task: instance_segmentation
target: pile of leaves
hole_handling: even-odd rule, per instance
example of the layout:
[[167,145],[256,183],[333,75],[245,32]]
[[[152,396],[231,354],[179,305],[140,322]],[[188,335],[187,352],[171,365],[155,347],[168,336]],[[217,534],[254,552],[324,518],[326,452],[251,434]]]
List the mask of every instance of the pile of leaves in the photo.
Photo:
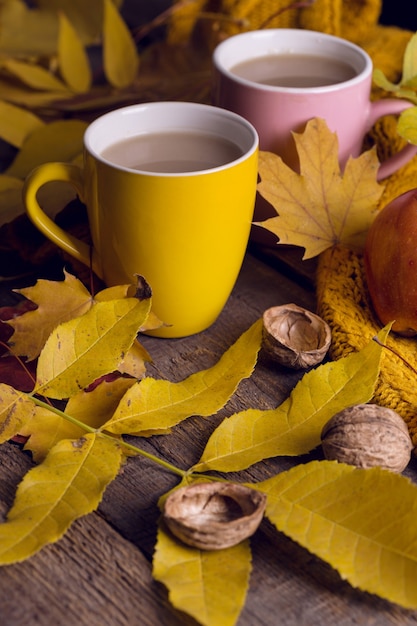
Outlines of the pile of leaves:
[[[305,455],[319,446],[322,427],[332,415],[349,405],[371,401],[379,375],[381,354],[389,329],[381,331],[378,342],[372,341],[361,351],[335,362],[325,363],[305,373],[287,400],[273,410],[250,408],[226,417],[212,433],[198,462],[191,468],[181,469],[140,449],[140,438],[152,435],[168,436],[172,428],[192,415],[207,419],[225,406],[243,380],[253,373],[262,345],[262,319],[254,323],[223,355],[215,365],[178,382],[152,378],[146,374],[147,353],[139,341],[140,333],[161,323],[153,317],[151,291],[143,278],[137,284],[105,288],[92,295],[80,280],[67,272],[63,281],[38,280],[35,285],[18,291],[25,298],[19,309],[3,311],[9,357],[27,370],[23,386],[0,383],[0,443],[18,436],[37,463],[21,481],[6,520],[0,527],[0,565],[20,562],[61,537],[76,519],[96,509],[108,484],[116,478],[123,464],[141,454],[178,476],[178,487],[198,481],[214,481],[217,473],[239,473],[258,462],[272,457]],[[410,572],[417,572],[417,531],[412,521],[417,505],[417,487],[404,477],[381,469],[361,470],[335,462],[310,461],[258,483],[245,483],[267,495],[266,516],[277,529],[335,567],[351,584],[409,608],[417,608],[417,592],[406,583]],[[302,174],[296,174],[267,154],[262,157],[260,189],[267,194],[290,194],[299,210],[304,211],[305,240],[315,251],[345,241],[357,241],[364,233],[381,190],[375,178],[378,162],[373,150],[350,162],[342,177],[337,160],[337,141],[321,120],[313,120],[297,139]],[[161,522],[153,560],[153,576],[167,586],[172,604],[206,625],[235,624],[242,609],[250,583],[251,561],[250,539],[226,550],[204,552],[187,546],[172,537]],[[326,199],[328,225],[316,231],[313,216]],[[317,154],[313,170],[321,173],[319,182],[304,162],[303,154]],[[123,435],[137,436],[138,446],[126,442]]]
[[[124,462],[134,462],[133,456],[142,454],[179,476],[179,485],[213,479],[213,472],[239,472],[264,459],[280,455],[290,456],[303,455],[320,445],[320,431],[329,417],[349,404],[370,401],[378,377],[381,352],[389,327],[380,332],[379,343],[371,340],[365,349],[338,361],[326,363],[306,373],[285,402],[275,409],[263,410],[253,408],[228,416],[213,432],[199,461],[192,468],[180,469],[122,440],[126,434],[144,437],[156,434],[169,436],[170,429],[191,415],[210,416],[221,410],[243,379],[252,375],[262,343],[262,320],[258,320],[229,348],[212,368],[195,373],[179,383],[144,376],[143,364],[149,357],[137,341],[138,332],[153,325],[149,291],[123,286],[105,289],[92,296],[78,279],[67,273],[63,282],[40,281],[22,292],[35,305],[8,322],[14,331],[9,341],[12,354],[28,353],[37,363],[33,389],[28,393],[1,382],[0,386],[0,442],[5,442],[17,434],[28,438],[25,447],[32,452],[38,464],[23,477],[6,520],[0,527],[0,564],[19,563],[62,536],[75,519],[96,509],[108,484],[115,478]],[[417,595],[400,573],[417,567],[417,553],[413,553],[414,540],[409,541],[417,499],[417,488],[405,478],[383,470],[359,470],[333,462],[313,461],[251,486],[268,494],[266,515],[275,527],[333,565],[352,584],[409,607],[417,608]],[[172,603],[205,624],[234,624],[245,601],[251,567],[250,544],[248,540],[228,550],[228,594],[223,594],[224,551],[202,552],[174,540],[161,523],[153,563],[154,577],[167,585]],[[199,580],[184,578],[185,564],[198,560]],[[197,583],[201,591],[190,606],[188,589]],[[378,569],[381,558],[390,563],[390,567]],[[361,555],[366,555],[367,568],[360,567]],[[204,603],[209,589],[214,604]],[[378,525],[363,523],[378,516]],[[400,503],[405,515],[398,516]],[[393,583],[391,570],[398,572]],[[405,545],[397,550],[402,537]],[[332,538],[323,544],[322,537]],[[181,577],[174,575],[181,568]]]
[[[379,375],[381,354],[390,327],[386,328],[361,351],[334,362],[328,362],[306,372],[287,399],[274,409],[249,408],[226,417],[212,433],[198,462],[191,468],[179,468],[140,449],[140,439],[155,434],[169,437],[171,429],[193,415],[205,420],[221,411],[243,380],[253,374],[262,345],[262,320],[258,320],[228,349],[213,367],[199,371],[178,383],[147,376],[146,363],[151,357],[140,343],[140,333],[158,324],[152,313],[152,296],[144,278],[135,285],[122,285],[93,292],[72,274],[66,273],[62,281],[38,280],[34,286],[20,290],[21,306],[0,310],[2,341],[7,359],[12,359],[22,376],[0,381],[0,444],[18,436],[37,463],[19,483],[14,503],[0,529],[0,565],[22,562],[50,543],[59,540],[75,520],[97,508],[108,485],[116,478],[122,466],[141,454],[178,477],[178,487],[198,481],[218,480],[216,473],[237,475],[259,461],[279,456],[305,455],[319,446],[322,426],[333,414],[350,405],[371,401]],[[0,82],[5,99],[0,104],[0,136],[18,151],[0,179],[0,212],[21,212],[18,196],[25,176],[34,165],[46,160],[78,161],[87,119],[61,119],[63,111],[89,113],[130,100],[144,63],[113,1],[94,2],[98,9],[80,26],[81,3],[61,0],[62,11],[30,12],[21,0],[5,0],[0,7],[2,23],[16,24],[16,10],[27,23],[27,32],[44,34],[25,39],[26,50],[24,54],[15,30],[2,28]],[[404,477],[381,469],[361,470],[335,462],[311,461],[249,486],[267,494],[266,516],[275,528],[329,563],[354,586],[411,609],[417,609],[417,591],[409,582],[417,576],[417,532],[414,522],[417,506],[417,487]],[[279,214],[261,225],[278,235],[281,243],[302,246],[308,259],[335,245],[361,246],[384,187],[375,181],[379,162],[373,149],[349,161],[342,175],[339,167],[337,139],[320,120],[311,120],[303,134],[295,136],[300,162],[300,174],[291,171],[278,156],[261,152],[259,191],[277,210]],[[172,604],[207,626],[236,624],[250,584],[251,560],[250,539],[224,551],[205,552],[180,544],[160,523],[153,561],[153,576],[167,586]],[[88,54],[91,45],[99,40],[103,49],[104,83],[95,84]],[[407,61],[408,72],[403,79],[411,90],[416,67]],[[55,9],[57,2],[39,0],[37,7]],[[134,435],[137,445],[125,442],[124,435]],[[51,208],[56,208],[57,196],[50,197]],[[404,85],[391,88],[402,96]]]

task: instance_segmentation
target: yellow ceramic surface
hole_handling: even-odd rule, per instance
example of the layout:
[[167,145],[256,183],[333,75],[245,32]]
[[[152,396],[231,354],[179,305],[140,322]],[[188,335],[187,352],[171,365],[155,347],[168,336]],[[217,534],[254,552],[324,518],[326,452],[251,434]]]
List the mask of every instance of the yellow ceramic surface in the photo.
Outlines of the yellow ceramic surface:
[[[72,165],[54,163],[42,165],[29,176],[25,185],[24,197],[29,217],[42,232],[59,246],[86,264],[90,265],[90,251],[88,246],[65,233],[43,212],[36,199],[38,188],[52,180],[65,180],[73,185],[87,206],[93,243],[93,267],[108,285],[134,283],[136,274],[144,275],[153,290],[153,310],[168,326],[153,333],[165,337],[180,337],[200,332],[211,325],[224,307],[239,273],[248,241],[256,194],[258,146],[256,133],[249,123],[234,114],[215,107],[186,103],[156,103],[125,108],[129,110],[145,106],[158,109],[159,128],[162,119],[175,125],[175,112],[179,109],[188,126],[214,125],[216,132],[227,132],[231,124],[233,139],[242,136],[243,156],[229,164],[201,172],[174,174],[156,174],[130,170],[105,161],[97,155],[93,131],[99,136],[100,126],[87,130],[84,170]],[[104,116],[100,119],[115,125],[117,119]],[[220,128],[215,125],[218,117],[221,121]]]

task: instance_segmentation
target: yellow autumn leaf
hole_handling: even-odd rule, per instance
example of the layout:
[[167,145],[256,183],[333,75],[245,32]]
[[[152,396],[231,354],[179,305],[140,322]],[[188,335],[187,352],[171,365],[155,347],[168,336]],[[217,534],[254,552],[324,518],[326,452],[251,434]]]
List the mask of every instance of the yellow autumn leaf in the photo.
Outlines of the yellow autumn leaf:
[[88,57],[83,45],[76,31],[64,13],[60,12],[59,17],[58,59],[58,62],[61,75],[69,87],[77,93],[84,93],[88,91],[91,85],[92,79],[92,74]]
[[[116,368],[120,373],[125,374],[137,379],[141,379],[144,375],[146,371],[146,362],[151,362],[151,358],[147,350],[136,339],[129,350],[124,354],[122,359]],[[145,299],[147,296],[138,293],[138,288],[131,285],[115,285],[104,289],[97,293],[93,299],[97,302],[104,302],[134,295],[140,300]],[[140,333],[147,329],[156,328],[162,324],[156,319],[151,310],[140,329]],[[142,279],[138,277],[138,283],[140,283]]]
[[118,364],[117,369],[120,373],[125,374],[139,380],[143,378],[146,372],[146,362],[151,362],[152,360],[147,350],[140,344],[138,340],[135,340],[131,347],[122,359],[122,361]]
[[401,83],[407,84],[417,78],[417,33],[415,33],[409,40],[405,49],[403,60]]
[[103,39],[103,57],[104,71],[107,79],[112,86],[118,88],[123,88],[127,87],[133,83],[136,77],[139,66],[139,55],[135,43],[127,26],[114,4],[112,0],[104,0]]
[[81,281],[64,270],[64,281],[56,281],[40,279],[33,286],[15,290],[18,293],[36,304],[37,308],[13,319],[6,321],[14,330],[10,343],[10,352],[17,356],[25,356],[29,361],[38,357],[53,329],[63,322],[80,316],[90,309],[93,303],[92,297]]
[[373,80],[374,84],[389,93],[393,93],[396,97],[406,99],[417,104],[417,32],[409,40],[405,49],[403,59],[402,74],[398,83],[394,83],[386,77],[383,71],[376,67],[373,72]]
[[44,57],[54,53],[56,48],[57,28],[57,17],[53,12],[36,10],[23,0],[1,0],[0,5],[0,53],[19,57],[30,56],[40,56]]
[[[92,428],[98,428],[110,418],[127,389],[134,383],[133,379],[119,377],[111,381],[103,381],[91,391],[83,391],[70,398],[65,408],[65,414]],[[34,460],[38,463],[42,462],[50,450],[60,441],[64,439],[76,439],[83,436],[85,430],[55,412],[44,407],[37,407],[31,419],[25,420],[24,426],[18,429],[19,434],[29,438],[23,449],[32,451]]]
[[51,333],[38,359],[35,392],[52,398],[61,399],[68,398],[80,391],[102,376],[114,371],[132,345],[140,328],[147,316],[151,305],[150,300],[139,301],[135,298],[127,298],[112,301],[95,303],[84,315],[61,324]]
[[48,91],[37,91],[15,81],[9,79],[0,71],[0,91],[2,99],[18,106],[25,107],[32,110],[45,108],[52,105],[58,101],[64,101],[73,96],[72,92],[60,90]]
[[5,172],[8,176],[12,176],[24,179],[32,169],[43,163],[51,161],[56,161],[69,162],[75,159],[83,150],[83,141],[84,133],[87,127],[87,123],[79,120],[59,120],[47,124],[31,133],[24,142],[21,149],[12,163]]
[[153,577],[166,586],[169,591],[169,600],[176,608],[189,614],[204,626],[234,626],[245,603],[251,569],[251,553],[249,539],[228,549],[213,551],[203,551],[189,547],[175,540],[160,527],[158,531],[157,542],[153,558]]
[[30,133],[39,128],[43,127],[45,124],[40,118],[33,113],[27,110],[9,103],[0,100],[0,138],[17,148],[21,147],[24,141]]
[[261,181],[258,185],[258,192],[276,209],[278,216],[256,223],[277,235],[281,244],[290,244],[305,248],[304,259],[316,256],[328,248],[340,244],[355,248],[362,248],[384,187],[376,181],[379,162],[374,149],[363,153],[357,158],[349,158],[342,175],[339,164],[337,135],[329,130],[324,120],[314,118],[308,122],[303,133],[293,134],[300,162],[300,175],[290,168],[275,154],[261,151],[259,161],[259,172]]
[[18,486],[14,503],[8,514],[6,522],[0,525],[0,565],[15,563],[25,560],[47,545],[60,539],[75,520],[95,510],[99,503],[107,486],[117,476],[123,457],[117,441],[105,439],[96,434],[88,434],[78,440],[63,440],[52,449],[43,463],[30,470]]
[[405,139],[413,144],[417,144],[417,105],[402,112],[399,116],[397,126],[398,134]]
[[[93,44],[99,41],[101,30],[103,15],[103,0],[88,0],[88,3],[84,0],[36,0],[36,6],[44,11],[42,13],[55,13],[63,12],[69,19],[84,44]],[[123,4],[123,0],[113,0],[116,6],[120,8]]]
[[[25,207],[23,201],[23,192],[24,180],[21,178],[0,174],[0,225],[8,222],[12,222],[16,217],[25,213]],[[76,198],[75,190],[71,186],[59,183],[54,181],[44,186],[39,190],[38,197],[40,204],[47,214],[53,218],[63,207]],[[75,159],[72,163],[76,163]]]
[[417,487],[406,477],[380,468],[360,469],[340,463],[327,461],[316,461],[293,468],[255,486],[267,495],[266,517],[281,531],[335,568],[353,586],[386,599],[409,609],[417,609],[417,527],[415,522],[417,515]]
[[12,58],[0,59],[0,69],[6,70],[9,74],[23,83],[32,89],[44,91],[61,91],[66,92],[69,98],[71,93],[67,86],[61,80],[56,77],[48,70],[39,65]]
[[[320,444],[320,434],[325,423],[337,412],[350,405],[368,402],[372,398],[380,370],[381,346],[372,340],[360,351],[349,355],[336,361],[323,364],[305,374],[293,390],[289,398],[275,409],[266,410],[248,409],[226,418],[216,429],[210,437],[200,460],[193,470],[198,471],[216,470],[229,472],[242,470],[262,460],[280,455],[287,456],[295,456],[308,453]],[[389,328],[387,327],[378,334],[381,343],[385,343]]]
[[41,463],[45,458],[50,450],[60,441],[67,439],[76,439],[84,435],[85,431],[58,415],[52,410],[42,407],[36,406],[35,410],[31,418],[25,422],[23,426],[16,432],[23,437],[29,437],[28,441],[25,443],[24,448],[32,453],[33,459],[36,463]]
[[262,339],[262,320],[258,320],[227,350],[216,364],[208,369],[200,371],[177,383],[166,380],[159,380],[147,377],[130,388],[121,401],[111,420],[103,426],[103,430],[116,434],[132,434],[145,436],[168,433],[173,426],[192,415],[209,416],[221,409],[236,390],[241,380],[250,376],[255,366]]
[[36,409],[36,407],[32,399],[21,392],[6,384],[0,384],[0,443],[4,443],[20,432],[25,423],[30,421]]

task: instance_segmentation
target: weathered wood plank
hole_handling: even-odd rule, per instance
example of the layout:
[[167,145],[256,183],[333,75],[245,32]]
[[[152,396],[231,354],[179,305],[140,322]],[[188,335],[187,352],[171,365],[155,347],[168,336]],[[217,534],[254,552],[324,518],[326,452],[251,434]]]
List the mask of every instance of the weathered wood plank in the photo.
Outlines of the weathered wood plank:
[[[76,522],[63,539],[22,564],[0,568],[0,626],[25,626],[29,624],[67,626],[77,624],[95,626],[191,626],[195,622],[170,607],[165,589],[151,579],[151,562],[159,513],[157,499],[177,483],[178,478],[148,459],[138,457],[129,459],[119,476],[108,488],[97,512]],[[417,612],[409,612],[350,587],[330,567],[272,528],[266,520],[252,540],[253,570],[248,597],[237,626],[348,626],[388,626],[417,624]],[[291,302],[314,309],[314,291],[307,286],[303,287],[248,254],[241,276],[224,312],[209,331],[186,339],[166,340],[144,337],[143,342],[155,360],[148,374],[178,380],[196,371],[211,366],[221,355],[269,306]],[[217,416],[202,419],[195,415],[175,428],[169,436],[130,439],[149,452],[185,469],[197,461],[209,435],[223,417],[248,406],[267,408],[276,406],[286,398],[301,375],[273,364],[262,353],[251,379],[242,382],[236,394]],[[17,482],[32,463],[15,445],[0,445],[0,515],[10,505]],[[241,480],[257,481],[289,468],[299,462],[321,457],[318,451],[302,459],[277,458],[259,463],[239,476]],[[414,460],[406,472],[415,481],[417,474]]]

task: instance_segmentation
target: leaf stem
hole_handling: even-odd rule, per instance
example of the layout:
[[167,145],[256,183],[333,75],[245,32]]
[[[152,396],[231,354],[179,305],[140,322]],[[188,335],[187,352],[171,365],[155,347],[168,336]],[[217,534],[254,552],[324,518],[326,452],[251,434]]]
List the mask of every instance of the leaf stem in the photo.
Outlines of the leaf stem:
[[78,427],[90,433],[96,434],[104,438],[116,441],[129,450],[154,462],[157,464],[183,478],[187,475],[187,471],[183,470],[172,464],[123,440],[124,439],[116,440],[112,435],[94,428],[75,418],[56,407],[51,405],[37,397],[30,394],[28,394],[36,405],[51,411]]

